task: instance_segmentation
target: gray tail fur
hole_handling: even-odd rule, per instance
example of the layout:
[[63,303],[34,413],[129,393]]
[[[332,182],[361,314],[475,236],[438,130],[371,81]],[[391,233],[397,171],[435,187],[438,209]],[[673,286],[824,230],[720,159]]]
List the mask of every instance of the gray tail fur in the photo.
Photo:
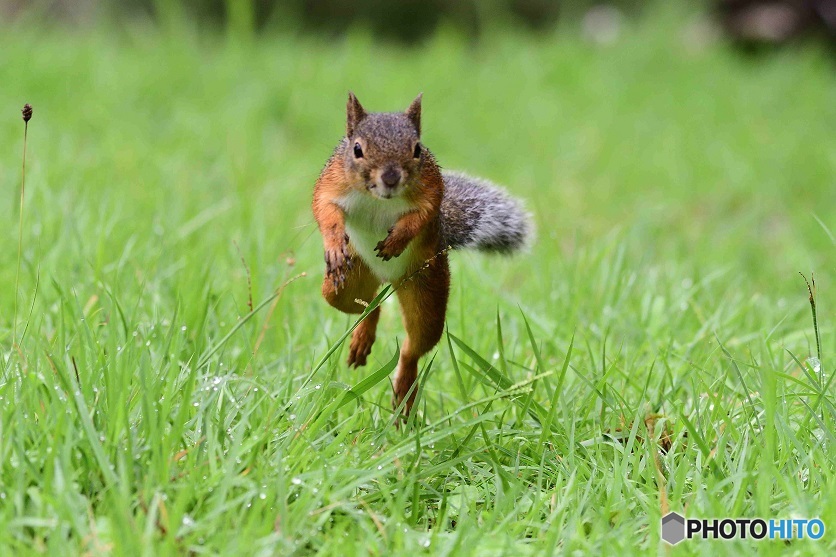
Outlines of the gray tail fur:
[[442,175],[445,187],[441,208],[441,224],[443,240],[446,246],[454,248],[474,248],[481,251],[508,254],[524,248],[529,244],[533,236],[533,225],[531,216],[525,209],[522,203],[494,184],[486,180],[472,177],[459,172],[443,171]]

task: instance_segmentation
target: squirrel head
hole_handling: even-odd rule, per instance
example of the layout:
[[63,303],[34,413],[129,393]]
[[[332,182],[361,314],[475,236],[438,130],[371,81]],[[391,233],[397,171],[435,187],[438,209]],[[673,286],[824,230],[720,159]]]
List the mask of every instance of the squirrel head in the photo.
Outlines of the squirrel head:
[[364,189],[374,196],[385,199],[396,198],[418,183],[421,167],[428,154],[420,142],[421,93],[404,112],[390,113],[367,113],[354,94],[350,92],[347,105],[347,125],[344,143],[345,168],[349,183],[354,187]]

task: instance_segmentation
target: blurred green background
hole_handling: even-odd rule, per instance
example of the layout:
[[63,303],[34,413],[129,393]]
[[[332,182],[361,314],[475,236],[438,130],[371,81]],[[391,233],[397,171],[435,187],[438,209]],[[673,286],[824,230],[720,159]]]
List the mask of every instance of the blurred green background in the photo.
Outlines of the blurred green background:
[[[270,8],[258,2],[149,2],[121,10],[121,4],[46,2],[5,21],[1,101],[11,114],[25,101],[35,105],[31,147],[28,262],[37,248],[41,265],[68,270],[88,263],[100,270],[127,245],[176,241],[198,246],[222,245],[233,255],[232,239],[271,246],[254,265],[274,265],[277,253],[293,249],[306,262],[317,260],[318,241],[307,208],[312,182],[343,130],[344,97],[351,88],[371,110],[400,110],[418,91],[425,94],[425,141],[443,165],[490,177],[528,200],[540,226],[542,254],[557,258],[613,231],[631,230],[633,250],[657,262],[673,257],[692,273],[731,268],[750,289],[786,292],[797,288],[796,270],[827,269],[831,262],[834,215],[834,78],[826,42],[814,35],[779,49],[755,52],[734,47],[708,6],[627,3],[584,11],[585,3],[561,5],[565,18],[539,30],[504,16],[523,5],[549,12],[549,2],[493,2],[479,20],[482,33],[469,33],[454,10],[422,30],[418,44],[381,39],[359,9],[354,18],[332,17],[327,25],[351,22],[337,33],[318,30],[308,20],[330,3],[321,0]],[[20,148],[3,150],[2,171],[6,192],[17,191]],[[11,116],[2,121],[5,145],[19,141],[21,123]],[[246,7],[257,37],[235,26],[237,6]],[[72,266],[64,243],[86,238]],[[2,205],[4,221],[16,221],[15,202]],[[6,281],[16,266],[4,263],[1,273]],[[182,235],[176,231],[188,224],[200,234]],[[297,16],[282,14],[293,5]]]

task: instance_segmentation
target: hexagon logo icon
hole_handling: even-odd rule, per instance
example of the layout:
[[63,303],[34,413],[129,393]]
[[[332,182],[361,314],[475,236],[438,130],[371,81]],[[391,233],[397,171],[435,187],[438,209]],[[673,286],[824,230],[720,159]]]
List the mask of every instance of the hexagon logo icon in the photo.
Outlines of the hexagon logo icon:
[[685,537],[685,518],[681,515],[675,512],[670,512],[661,519],[661,536],[664,541],[671,545],[675,545],[682,541]]

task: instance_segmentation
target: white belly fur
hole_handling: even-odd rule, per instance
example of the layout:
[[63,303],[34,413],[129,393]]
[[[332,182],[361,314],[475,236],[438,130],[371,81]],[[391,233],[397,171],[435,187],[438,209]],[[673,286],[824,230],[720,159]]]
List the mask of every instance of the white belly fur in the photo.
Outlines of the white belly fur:
[[346,230],[349,237],[349,244],[378,278],[383,282],[390,282],[400,278],[406,273],[411,257],[412,246],[408,246],[400,256],[386,261],[378,257],[374,249],[379,242],[387,237],[389,230],[401,216],[411,210],[412,206],[403,198],[382,199],[363,191],[354,190],[337,199],[337,204],[344,210],[346,218]]

